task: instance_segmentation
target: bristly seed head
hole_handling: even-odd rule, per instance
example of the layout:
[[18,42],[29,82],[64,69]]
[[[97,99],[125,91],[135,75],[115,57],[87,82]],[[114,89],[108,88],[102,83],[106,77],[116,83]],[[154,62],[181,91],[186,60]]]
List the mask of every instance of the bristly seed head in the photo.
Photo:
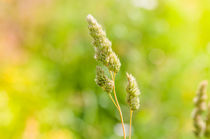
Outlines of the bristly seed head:
[[194,128],[194,132],[197,137],[201,137],[205,131],[206,125],[203,119],[202,120],[202,115],[205,111],[207,106],[206,105],[207,93],[206,95],[207,87],[208,82],[206,81],[202,81],[204,82],[201,82],[197,91],[196,96],[194,99],[194,102],[195,108],[193,112],[193,120]]
[[100,86],[104,91],[108,93],[112,92],[114,84],[114,82],[107,77],[104,73],[104,71],[101,67],[97,66],[96,69],[96,78],[95,80],[96,84]]
[[208,105],[208,111],[206,119],[206,124],[205,135],[208,139],[210,136],[210,102]]
[[88,27],[91,37],[92,35],[93,40],[93,44],[95,47],[95,59],[100,62],[104,65],[111,71],[115,72],[115,73],[119,72],[121,64],[120,61],[117,56],[113,51],[111,47],[112,45],[110,41],[106,36],[106,34],[103,30],[101,26],[97,21],[92,15],[88,15],[87,17],[87,21],[89,25]]
[[126,89],[127,93],[127,102],[130,107],[131,110],[138,110],[140,106],[140,101],[139,99],[140,91],[137,84],[136,79],[130,74],[126,73],[128,81],[128,84]]
[[113,51],[109,56],[108,59],[108,66],[107,64],[108,69],[116,73],[119,72],[121,65],[121,64],[117,56]]

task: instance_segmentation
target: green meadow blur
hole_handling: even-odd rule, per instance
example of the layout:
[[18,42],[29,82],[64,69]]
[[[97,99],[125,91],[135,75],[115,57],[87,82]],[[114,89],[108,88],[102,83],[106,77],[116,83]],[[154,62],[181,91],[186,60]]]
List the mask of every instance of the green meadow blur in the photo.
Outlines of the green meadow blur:
[[0,0],[0,139],[122,139],[119,114],[106,93],[94,83],[96,63],[94,59],[94,51],[91,38],[88,33],[86,15],[91,14],[101,23],[113,45],[113,49],[119,57],[122,64],[120,72],[116,76],[116,86],[118,98],[123,112],[125,124],[129,123],[129,109],[126,103],[126,72],[132,73],[136,78],[141,91],[141,105],[140,110],[134,113],[133,122],[133,134],[132,139],[194,139],[191,115],[193,107],[193,99],[199,82],[205,79],[210,81],[210,0],[204,0],[81,0]]

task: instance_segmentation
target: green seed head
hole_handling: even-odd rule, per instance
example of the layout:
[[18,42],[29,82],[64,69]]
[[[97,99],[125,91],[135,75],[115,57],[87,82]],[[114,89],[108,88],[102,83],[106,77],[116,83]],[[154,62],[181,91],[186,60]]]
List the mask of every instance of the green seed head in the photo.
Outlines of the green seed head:
[[120,61],[117,56],[113,51],[108,57],[108,66],[107,64],[108,69],[116,73],[119,72],[121,65]]
[[206,81],[202,81],[204,82],[201,82],[199,86],[197,91],[196,96],[194,99],[194,103],[195,107],[193,113],[193,120],[194,128],[194,132],[197,137],[201,137],[205,131],[205,129],[206,125],[204,120],[202,118],[203,113],[205,112],[207,106],[206,105],[207,93],[206,95],[207,87],[208,82]]
[[208,139],[210,136],[210,102],[208,105],[208,112],[206,120],[206,126],[205,135]]
[[108,93],[112,92],[114,84],[114,82],[107,77],[104,73],[104,71],[101,67],[97,66],[96,71],[96,77],[95,81],[97,85],[99,85],[104,91]]
[[87,21],[89,25],[88,26],[91,37],[92,35],[93,40],[93,44],[95,47],[95,59],[100,62],[108,68],[109,70],[114,72],[117,73],[120,69],[121,64],[120,61],[116,55],[113,51],[111,47],[112,45],[108,38],[107,39],[106,34],[103,30],[101,26],[92,15],[88,15],[87,17]]
[[130,107],[131,110],[138,110],[140,106],[140,101],[139,99],[140,91],[137,84],[136,80],[131,74],[125,73],[127,74],[128,84],[126,89],[127,93],[127,102]]

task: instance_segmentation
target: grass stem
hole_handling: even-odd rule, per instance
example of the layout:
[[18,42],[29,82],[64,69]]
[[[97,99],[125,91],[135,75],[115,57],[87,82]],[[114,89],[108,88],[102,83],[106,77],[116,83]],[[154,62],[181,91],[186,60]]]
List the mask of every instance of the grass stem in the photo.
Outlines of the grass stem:
[[111,72],[110,70],[110,72],[111,76],[114,83],[113,90],[114,97],[116,102],[117,108],[120,114],[120,117],[123,131],[124,139],[126,139],[125,127],[124,124],[122,112],[118,101],[115,89],[115,76],[116,74]]
[[132,133],[131,134],[132,126],[131,128],[132,122],[132,118],[133,110],[130,110],[130,124],[129,135],[129,139],[131,139]]
[[118,107],[113,98],[111,94],[109,94],[109,96],[113,103],[116,107],[118,110]]

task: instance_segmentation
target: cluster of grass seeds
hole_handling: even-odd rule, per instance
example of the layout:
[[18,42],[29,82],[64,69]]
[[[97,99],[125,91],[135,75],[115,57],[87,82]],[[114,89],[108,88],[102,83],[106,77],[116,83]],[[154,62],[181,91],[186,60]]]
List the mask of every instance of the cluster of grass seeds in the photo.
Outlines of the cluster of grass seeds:
[[[93,39],[93,44],[95,51],[95,60],[102,64],[108,69],[111,76],[111,79],[106,75],[103,69],[104,68],[100,66],[96,66],[96,78],[95,80],[97,85],[101,87],[107,93],[119,112],[121,120],[121,122],[123,130],[124,139],[126,139],[125,127],[124,124],[122,111],[117,98],[117,94],[115,88],[115,77],[118,72],[119,72],[121,65],[120,61],[118,57],[112,49],[111,45],[112,45],[110,40],[107,37],[105,32],[102,28],[102,27],[96,20],[92,15],[88,15],[87,18],[89,32]],[[137,84],[136,80],[132,75],[127,73],[128,84],[126,88],[127,96],[127,102],[130,108],[130,122],[129,139],[131,139],[131,129],[132,115],[133,111],[138,110],[140,106],[139,95],[140,95],[140,91]]]

